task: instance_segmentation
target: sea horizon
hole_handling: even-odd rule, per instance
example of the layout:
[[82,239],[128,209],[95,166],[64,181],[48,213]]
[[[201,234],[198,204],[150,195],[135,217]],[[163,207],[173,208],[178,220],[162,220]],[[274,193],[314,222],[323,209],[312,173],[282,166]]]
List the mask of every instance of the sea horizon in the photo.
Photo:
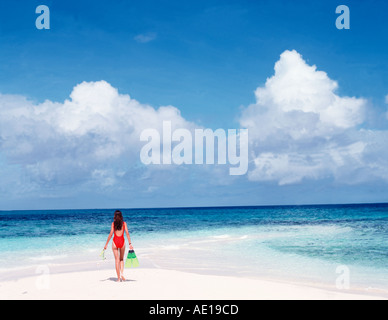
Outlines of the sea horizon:
[[388,205],[388,202],[352,202],[346,203],[322,203],[300,204],[274,204],[252,205],[223,205],[219,206],[215,205],[205,206],[176,206],[134,207],[111,207],[107,208],[103,207],[90,207],[80,208],[82,207],[74,208],[50,208],[28,209],[0,209],[0,212],[27,211],[52,211],[85,210],[128,210],[167,209],[201,209],[224,208],[226,209],[231,208],[265,208],[288,207],[319,207],[342,206],[375,206],[373,205],[380,206]]

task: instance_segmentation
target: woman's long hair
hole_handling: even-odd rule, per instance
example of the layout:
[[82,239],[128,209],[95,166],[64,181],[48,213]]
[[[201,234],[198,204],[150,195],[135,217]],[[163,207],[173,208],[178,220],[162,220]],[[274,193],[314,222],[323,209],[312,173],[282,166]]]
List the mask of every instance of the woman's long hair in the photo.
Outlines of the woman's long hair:
[[123,226],[123,217],[121,211],[117,210],[116,210],[114,214],[114,229],[117,230],[121,230]]

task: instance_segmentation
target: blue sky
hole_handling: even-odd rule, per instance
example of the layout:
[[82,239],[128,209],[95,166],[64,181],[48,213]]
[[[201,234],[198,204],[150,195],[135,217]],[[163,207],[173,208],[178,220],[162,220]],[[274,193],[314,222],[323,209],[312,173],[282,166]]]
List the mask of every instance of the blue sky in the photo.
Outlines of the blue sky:
[[[257,88],[270,88],[266,81],[274,75],[274,67],[283,52],[295,50],[304,63],[326,73],[329,79],[337,82],[336,96],[363,99],[363,120],[355,121],[339,132],[319,131],[329,142],[322,148],[343,157],[338,168],[319,166],[319,171],[300,173],[303,162],[287,171],[299,173],[284,184],[279,172],[264,175],[257,171],[264,155],[273,155],[269,159],[286,159],[287,152],[307,158],[308,142],[278,140],[279,149],[260,149],[260,143],[265,146],[269,141],[252,140],[252,175],[244,177],[230,178],[217,173],[210,177],[198,168],[188,166],[173,172],[153,171],[151,179],[143,170],[137,170],[136,155],[128,156],[127,151],[114,159],[95,163],[75,151],[80,147],[78,139],[61,150],[56,135],[38,131],[37,119],[22,121],[24,133],[10,134],[15,125],[1,131],[0,156],[3,196],[0,200],[0,208],[9,209],[25,208],[190,206],[195,205],[241,205],[361,202],[387,202],[388,181],[385,177],[385,165],[380,150],[385,132],[388,128],[387,110],[388,44],[387,1],[376,1],[349,1],[342,3],[335,1],[113,1],[44,1],[50,9],[51,30],[36,30],[35,25],[35,8],[42,3],[37,1],[2,1],[0,5],[0,93],[10,98],[2,101],[3,115],[7,115],[11,99],[15,105],[30,109],[47,101],[63,104],[75,87],[83,82],[105,81],[121,95],[128,95],[140,103],[157,109],[161,106],[175,106],[184,120],[209,128],[241,128],[251,114],[256,115],[265,98],[254,95]],[[341,3],[350,7],[351,30],[337,30],[335,9]],[[55,171],[49,141],[58,147],[57,153],[62,159],[74,157]],[[348,161],[344,150],[353,150],[357,142],[364,143],[364,152]],[[112,183],[98,183],[93,177],[109,172],[116,177]],[[5,142],[29,145],[27,149],[17,155]],[[348,177],[338,177],[343,168],[349,168],[349,176],[358,178],[350,183]],[[77,171],[79,179],[65,179],[61,176],[74,175]],[[259,126],[261,117],[257,119],[252,131]],[[22,137],[29,134],[34,143]],[[284,55],[281,61],[287,64],[289,60]]]

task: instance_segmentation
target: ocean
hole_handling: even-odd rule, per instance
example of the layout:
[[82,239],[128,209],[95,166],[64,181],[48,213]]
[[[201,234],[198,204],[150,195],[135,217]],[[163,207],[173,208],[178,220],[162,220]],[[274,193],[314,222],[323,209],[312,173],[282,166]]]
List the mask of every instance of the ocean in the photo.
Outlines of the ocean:
[[[136,209],[120,209],[128,225],[133,245],[142,267],[162,268],[201,273],[250,277],[260,277],[353,291],[388,293],[388,204],[364,204],[360,205],[327,205],[293,206],[180,208]],[[54,271],[64,266],[67,271],[77,268],[111,268],[114,275],[113,255],[110,244],[106,253],[107,260],[102,261],[99,256],[106,242],[115,209],[76,210],[0,211],[0,280],[18,276],[27,275],[43,265]]]

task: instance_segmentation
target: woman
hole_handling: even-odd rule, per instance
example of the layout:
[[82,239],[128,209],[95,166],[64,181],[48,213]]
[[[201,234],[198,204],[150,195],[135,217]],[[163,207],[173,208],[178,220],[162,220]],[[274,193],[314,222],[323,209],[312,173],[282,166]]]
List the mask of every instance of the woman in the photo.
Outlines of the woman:
[[124,264],[125,246],[124,231],[126,233],[130,250],[134,250],[131,244],[130,236],[128,230],[127,224],[123,221],[123,217],[121,211],[116,210],[114,214],[114,221],[111,225],[111,230],[106,243],[104,250],[106,249],[113,234],[114,234],[113,242],[112,243],[112,247],[115,259],[115,264],[117,276],[118,277],[117,282],[120,282],[121,280],[125,281],[123,274],[124,268]]

